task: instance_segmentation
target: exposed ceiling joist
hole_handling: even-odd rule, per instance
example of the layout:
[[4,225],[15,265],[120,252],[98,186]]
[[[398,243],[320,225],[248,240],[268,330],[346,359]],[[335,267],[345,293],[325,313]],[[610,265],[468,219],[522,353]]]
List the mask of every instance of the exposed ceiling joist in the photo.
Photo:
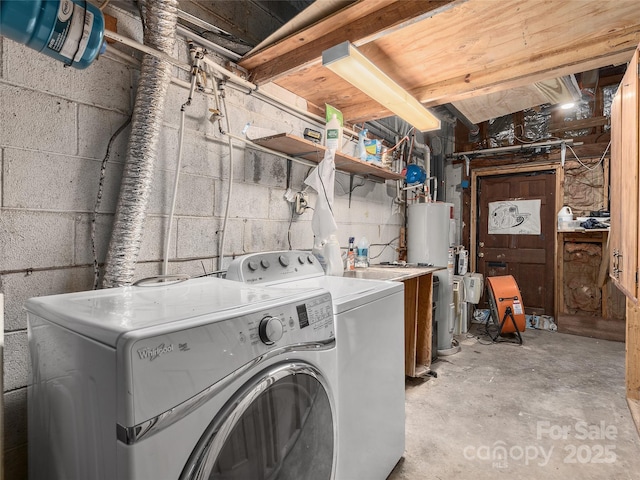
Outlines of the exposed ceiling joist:
[[[416,2],[385,0],[362,0],[356,4],[240,62],[261,82],[272,81],[304,98],[320,110],[326,102],[340,109],[348,121],[357,122],[390,116],[390,112],[322,66],[320,58],[322,50],[349,39],[374,63],[427,106],[434,106],[524,86],[537,82],[611,65],[627,63],[640,40],[640,2],[633,0],[604,1],[595,0],[504,0],[497,2],[482,0],[458,0],[451,2]],[[399,10],[401,3],[417,10],[422,5],[424,12]]]
[[331,14],[327,17],[273,45],[246,57],[238,64],[251,72],[251,80],[258,84],[272,81],[305,65],[319,63],[322,51],[348,40],[354,43],[360,43],[384,30],[415,18],[450,2],[452,0],[362,0]]

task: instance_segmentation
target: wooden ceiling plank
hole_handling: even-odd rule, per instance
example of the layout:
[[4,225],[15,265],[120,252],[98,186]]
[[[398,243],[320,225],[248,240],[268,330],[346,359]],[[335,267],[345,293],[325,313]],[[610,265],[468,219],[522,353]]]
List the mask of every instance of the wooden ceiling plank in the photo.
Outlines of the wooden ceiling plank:
[[[628,62],[633,54],[634,48],[612,56],[601,57],[558,67],[552,67],[538,71],[532,71],[527,74],[514,77],[508,69],[498,69],[483,79],[488,85],[479,84],[481,79],[477,79],[472,87],[463,77],[432,86],[433,90],[429,92],[431,98],[425,103],[426,108],[516,88],[523,87],[535,82],[558,76],[562,76],[605,66],[610,64],[622,64]],[[298,77],[294,75],[282,78],[276,83],[293,92],[307,93],[307,99],[312,103],[322,105],[326,102],[341,109],[346,120],[351,123],[358,123],[363,121],[387,117],[392,113],[326,69],[319,67],[310,72],[305,72]]]
[[251,70],[261,64],[269,62],[293,51],[308,43],[327,35],[336,30],[342,28],[387,5],[393,3],[398,0],[360,0],[332,14],[304,29],[300,32],[295,33],[276,43],[250,55],[242,59],[239,64],[244,68]]
[[281,44],[276,44],[262,54],[258,53],[240,61],[239,65],[251,72],[250,80],[257,84],[276,80],[281,76],[292,72],[310,64],[319,63],[323,51],[345,41],[356,43],[364,41],[383,30],[435,9],[450,2],[451,0],[387,0],[380,2],[378,9],[368,12],[362,9],[358,10],[358,18],[347,21],[350,17],[339,15],[340,21],[337,25],[331,22],[323,23],[324,29],[314,25],[313,31],[304,31],[288,39]]
[[548,125],[548,133],[558,133],[570,130],[577,130],[591,128],[598,126],[610,125],[610,117],[592,117],[590,118],[575,120],[565,121],[557,123],[552,123]]
[[[552,15],[538,15],[548,7],[549,2],[538,0],[501,2],[501,16],[486,8],[486,2],[473,0],[453,10],[449,10],[361,47],[361,51],[382,70],[388,72],[403,72],[399,83],[410,91],[414,91],[430,83],[446,82],[451,79],[500,66],[534,61],[562,50],[570,52],[578,45],[587,43],[596,44],[625,34],[625,30],[638,30],[637,19],[634,27],[629,18],[640,18],[640,2],[606,2],[591,0],[584,0],[580,2],[552,2],[555,7]],[[595,13],[568,28],[566,20],[573,11],[572,5],[577,4],[593,8]]]
[[635,47],[640,41],[640,33],[633,35],[626,43],[626,48],[613,52],[603,45],[601,49],[587,48],[564,52],[534,61],[515,64],[506,64],[487,70],[437,84],[432,84],[410,92],[417,98],[422,100],[425,105],[431,106],[467,98],[474,95],[503,90],[550,78],[562,76],[614,64],[626,63],[631,59]]
[[[612,2],[597,0],[502,0],[497,8],[488,8],[486,0],[468,0],[401,28],[392,30],[358,47],[365,55],[426,105],[432,106],[522,86],[539,81],[628,61],[640,39],[640,3],[635,0],[619,0]],[[307,63],[311,50],[291,51],[287,58],[279,58],[280,62],[286,62],[287,67],[270,70],[269,75],[282,74],[275,83],[318,105],[329,103],[341,109],[348,121],[379,118],[392,114],[319,64],[319,57],[323,47],[319,47],[318,59]]]

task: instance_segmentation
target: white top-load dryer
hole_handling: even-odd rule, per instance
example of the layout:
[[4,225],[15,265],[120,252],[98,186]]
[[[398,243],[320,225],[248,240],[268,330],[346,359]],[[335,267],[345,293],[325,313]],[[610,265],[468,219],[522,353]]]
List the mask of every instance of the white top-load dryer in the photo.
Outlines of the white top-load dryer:
[[335,332],[330,295],[326,291],[267,288],[205,277],[170,285],[134,286],[29,299],[27,305],[32,372],[28,388],[29,474],[30,480],[198,480],[335,479],[337,441]]
[[400,282],[393,282],[330,276],[325,276],[322,268],[314,256],[305,251],[280,251],[247,255],[233,260],[227,272],[227,278],[247,283],[292,288],[323,288],[331,293],[335,317],[338,364],[337,412],[338,416],[338,455],[337,480],[373,480],[386,478],[404,453],[405,439],[404,328],[404,285]]

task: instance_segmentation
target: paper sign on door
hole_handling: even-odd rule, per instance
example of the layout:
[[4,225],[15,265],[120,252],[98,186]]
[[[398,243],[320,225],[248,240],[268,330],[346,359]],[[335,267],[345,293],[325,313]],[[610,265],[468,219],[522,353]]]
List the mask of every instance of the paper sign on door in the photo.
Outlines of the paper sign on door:
[[489,203],[488,233],[494,235],[498,234],[521,235],[541,235],[541,222],[540,218],[541,200],[536,198],[535,200],[509,200]]

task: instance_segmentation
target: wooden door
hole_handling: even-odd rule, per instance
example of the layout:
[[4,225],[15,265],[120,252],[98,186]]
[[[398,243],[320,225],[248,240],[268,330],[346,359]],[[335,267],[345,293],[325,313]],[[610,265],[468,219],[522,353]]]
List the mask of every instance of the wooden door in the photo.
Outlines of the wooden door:
[[638,281],[637,277],[638,267],[638,178],[639,144],[638,135],[640,110],[638,103],[640,99],[638,95],[638,49],[635,54],[613,100],[611,118],[612,125],[611,164],[611,202],[610,207],[611,217],[610,256],[610,276],[618,288],[633,301],[637,301],[638,291]]
[[[554,315],[554,277],[556,209],[555,202],[556,179],[555,170],[545,170],[533,172],[479,177],[477,192],[478,217],[477,221],[476,270],[486,276],[514,275],[522,295],[526,313]],[[497,221],[516,223],[527,215],[517,211],[521,200],[539,200],[539,233],[533,234],[511,233],[505,234],[495,227]],[[518,229],[508,229],[506,231],[513,232]]]

